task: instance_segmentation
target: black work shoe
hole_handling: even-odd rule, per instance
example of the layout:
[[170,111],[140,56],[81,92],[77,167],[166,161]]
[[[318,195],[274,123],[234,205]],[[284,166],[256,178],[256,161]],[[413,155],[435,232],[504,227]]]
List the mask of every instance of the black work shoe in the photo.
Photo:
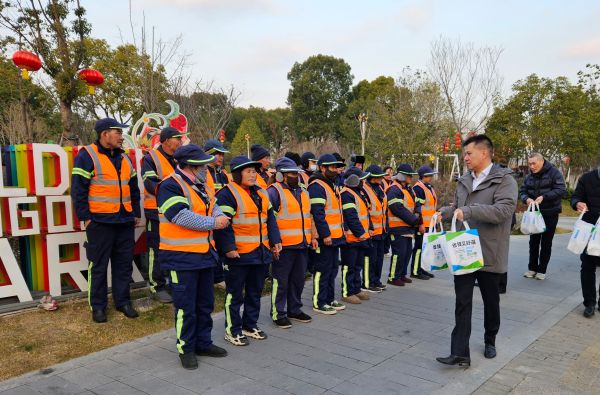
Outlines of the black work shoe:
[[583,313],[584,317],[588,318],[592,317],[595,313],[595,310],[593,306],[586,306],[584,311]]
[[301,313],[295,315],[293,314],[289,314],[288,312],[288,317],[290,320],[294,320],[299,322],[306,323],[311,322],[312,320],[311,316],[310,316],[303,312],[299,312]]
[[107,322],[107,318],[106,311],[104,310],[93,310],[92,313],[92,317],[94,322],[99,323],[103,323]]
[[422,269],[420,273],[431,278],[435,278],[434,274],[426,271]]
[[283,317],[273,321],[276,326],[282,329],[287,329],[292,327],[292,323],[290,321],[287,317]]
[[164,304],[172,303],[173,299],[171,295],[169,294],[167,290],[163,289],[156,291],[153,295],[155,299]]
[[470,358],[468,357],[462,357],[451,355],[447,357],[437,357],[436,360],[441,363],[443,364],[450,365],[457,365],[461,367],[469,367],[470,365]]
[[188,370],[194,370],[198,368],[198,362],[195,353],[189,352],[188,353],[180,354],[179,355],[183,368],[187,369]]
[[196,355],[200,356],[217,357],[224,357],[228,355],[228,352],[223,348],[217,346],[213,344],[211,344],[211,345],[208,349],[200,351],[196,351]]
[[411,274],[410,277],[413,278],[421,280],[429,280],[430,278],[431,277],[424,275],[426,274],[418,273],[417,275]]
[[131,318],[136,318],[140,315],[138,313],[129,302],[128,304],[118,307],[117,306],[117,310],[123,313],[126,317]]
[[486,344],[484,354],[485,358],[490,359],[497,357],[495,356],[497,355],[495,346],[494,346],[490,344]]

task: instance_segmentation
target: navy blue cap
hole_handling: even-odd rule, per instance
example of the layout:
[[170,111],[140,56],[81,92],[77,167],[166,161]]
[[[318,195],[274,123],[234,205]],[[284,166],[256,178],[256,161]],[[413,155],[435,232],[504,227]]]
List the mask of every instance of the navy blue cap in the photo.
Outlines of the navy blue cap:
[[418,169],[419,178],[420,177],[430,176],[436,174],[438,174],[429,166],[423,166]]
[[122,129],[130,127],[128,126],[130,125],[123,124],[112,118],[105,118],[98,120],[95,124],[94,129],[98,134],[102,132],[103,131],[110,129]]
[[240,170],[246,167],[254,167],[258,170],[260,169],[261,165],[259,162],[253,161],[248,158],[248,157],[242,155],[233,158],[230,163],[230,168],[231,172],[233,172],[237,170]]
[[250,147],[252,161],[257,161],[265,157],[270,156],[270,155],[269,151],[260,145],[259,144],[255,144]]
[[214,162],[216,158],[215,157],[204,152],[198,145],[193,144],[190,144],[179,147],[174,154],[174,158],[178,163],[182,163],[195,166],[208,164]]
[[343,167],[344,163],[343,162],[338,160],[333,154],[324,154],[319,157],[319,158],[317,162],[318,166],[325,166],[334,165],[338,167]]
[[372,178],[384,177],[386,175],[384,171],[383,171],[381,167],[375,164],[371,164],[371,165],[367,167],[365,171],[369,173],[370,173],[369,177]]
[[354,166],[349,168],[344,172],[344,177],[345,179],[352,175],[356,175],[360,180],[367,178],[370,174],[368,172],[364,172],[360,169]]
[[277,160],[275,164],[276,170],[278,172],[284,173],[289,172],[304,172],[293,160],[287,157],[282,157]]
[[175,137],[177,138],[181,138],[187,135],[187,133],[183,133],[178,130],[178,129],[171,127],[166,127],[162,129],[161,128],[160,138],[160,142],[162,143],[168,139],[171,138]]
[[403,163],[398,166],[396,170],[397,170],[398,173],[401,173],[407,175],[415,175],[417,174],[409,164]]
[[228,153],[229,151],[225,149],[225,148],[221,143],[221,142],[215,139],[210,139],[205,143],[204,147],[204,151],[210,154],[219,153]]

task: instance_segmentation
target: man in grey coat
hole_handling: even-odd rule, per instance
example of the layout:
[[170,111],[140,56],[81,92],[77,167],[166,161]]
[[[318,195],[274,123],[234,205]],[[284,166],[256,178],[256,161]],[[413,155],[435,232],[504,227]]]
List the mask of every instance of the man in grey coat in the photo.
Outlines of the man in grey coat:
[[469,171],[458,180],[454,203],[451,207],[441,208],[444,220],[456,215],[458,221],[467,221],[471,228],[478,229],[483,254],[484,268],[472,273],[454,276],[456,300],[455,309],[455,326],[452,332],[450,356],[437,358],[439,362],[450,365],[470,366],[469,340],[471,331],[472,302],[474,283],[478,282],[484,305],[485,357],[492,358],[496,357],[495,340],[500,326],[499,283],[501,275],[507,272],[511,220],[516,207],[518,188],[511,170],[492,163],[493,153],[493,144],[486,135],[477,135],[466,140],[463,144],[464,161]]

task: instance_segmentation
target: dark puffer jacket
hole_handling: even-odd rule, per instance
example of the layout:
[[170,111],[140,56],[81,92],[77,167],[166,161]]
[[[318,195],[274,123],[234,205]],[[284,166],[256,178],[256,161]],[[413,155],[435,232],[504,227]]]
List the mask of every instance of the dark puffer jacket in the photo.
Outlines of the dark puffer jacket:
[[600,169],[596,169],[581,175],[571,199],[571,205],[574,210],[578,202],[586,203],[588,210],[583,217],[584,221],[592,224],[596,223],[600,214]]
[[562,210],[561,200],[566,191],[564,179],[562,175],[557,168],[545,159],[543,167],[538,173],[531,173],[525,177],[524,183],[520,189],[520,198],[524,204],[528,198],[535,199],[540,196],[543,196],[543,200],[540,206],[540,210],[546,214],[551,214],[560,213]]

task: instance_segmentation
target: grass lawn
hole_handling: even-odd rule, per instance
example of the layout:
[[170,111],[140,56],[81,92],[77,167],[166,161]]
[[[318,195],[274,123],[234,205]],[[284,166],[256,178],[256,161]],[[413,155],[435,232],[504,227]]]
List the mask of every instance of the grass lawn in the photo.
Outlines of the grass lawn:
[[[174,327],[174,316],[172,304],[165,305],[152,301],[152,307],[148,311],[140,312],[140,317],[136,319],[129,319],[114,309],[109,300],[108,323],[97,324],[92,321],[87,299],[74,299],[61,303],[58,311],[50,312],[42,310],[34,310],[0,317],[0,336],[3,340],[3,358],[0,358],[0,381],[29,372],[41,369],[78,357],[85,355]],[[224,291],[215,287],[215,312],[222,311],[224,306]],[[136,299],[149,296],[149,290],[132,291],[132,298]],[[264,287],[270,291],[271,286],[269,281]]]
[[563,216],[570,217],[577,217],[580,215],[577,211],[572,209],[568,200],[562,200],[562,211],[561,215]]

